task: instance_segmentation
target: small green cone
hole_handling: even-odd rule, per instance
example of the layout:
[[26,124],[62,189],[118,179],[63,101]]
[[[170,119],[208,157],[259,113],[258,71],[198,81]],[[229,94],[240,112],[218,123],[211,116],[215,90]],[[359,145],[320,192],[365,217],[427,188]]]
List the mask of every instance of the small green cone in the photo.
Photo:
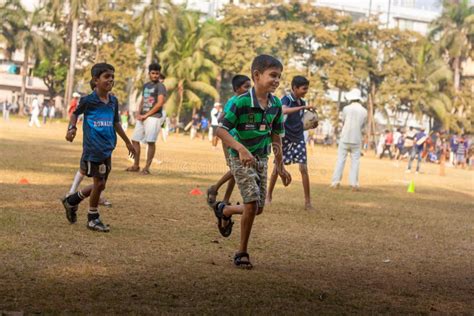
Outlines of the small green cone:
[[409,193],[415,193],[415,187],[414,180],[412,180],[409,185],[407,191]]

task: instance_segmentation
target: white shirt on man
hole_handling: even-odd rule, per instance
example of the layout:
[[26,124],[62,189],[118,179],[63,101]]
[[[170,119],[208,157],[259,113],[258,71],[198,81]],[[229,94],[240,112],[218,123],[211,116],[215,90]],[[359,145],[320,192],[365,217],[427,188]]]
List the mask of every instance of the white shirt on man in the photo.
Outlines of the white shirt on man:
[[344,123],[341,134],[340,142],[351,144],[362,144],[362,131],[367,120],[367,111],[360,103],[356,102],[352,102],[352,103],[344,107],[342,114]]

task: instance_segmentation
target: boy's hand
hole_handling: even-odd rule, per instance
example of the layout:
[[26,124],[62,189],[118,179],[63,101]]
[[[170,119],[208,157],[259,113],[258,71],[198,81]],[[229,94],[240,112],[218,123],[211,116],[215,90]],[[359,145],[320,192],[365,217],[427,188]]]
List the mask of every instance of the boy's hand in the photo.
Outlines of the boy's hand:
[[137,114],[136,119],[140,121],[142,121],[146,119],[147,118],[143,115],[139,114]]
[[248,167],[255,163],[255,159],[253,155],[244,147],[243,147],[238,151],[239,153],[239,158],[241,162],[244,167]]
[[288,186],[291,182],[292,181],[291,174],[282,166],[280,169],[279,167],[277,171],[279,175],[280,176],[285,187]]
[[129,142],[130,143],[126,143],[127,148],[129,152],[129,157],[134,158],[135,158],[136,155],[136,151],[133,145]]
[[67,132],[66,137],[65,137],[67,141],[72,142],[74,139],[75,138],[77,129],[73,128],[74,129],[69,129]]

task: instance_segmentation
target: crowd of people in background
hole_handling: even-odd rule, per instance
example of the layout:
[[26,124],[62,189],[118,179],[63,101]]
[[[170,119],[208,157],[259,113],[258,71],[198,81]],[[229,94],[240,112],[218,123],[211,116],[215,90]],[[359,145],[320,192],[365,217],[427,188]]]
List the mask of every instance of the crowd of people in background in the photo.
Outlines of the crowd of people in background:
[[419,172],[421,162],[438,163],[446,161],[449,166],[465,168],[466,166],[471,167],[474,165],[474,144],[469,136],[465,134],[447,134],[436,130],[426,134],[424,128],[415,128],[411,126],[405,129],[398,128],[393,131],[388,129],[383,132],[379,136],[376,148],[376,154],[381,160],[387,155],[391,159],[408,161],[407,172],[411,171],[412,161],[417,159],[417,172]]

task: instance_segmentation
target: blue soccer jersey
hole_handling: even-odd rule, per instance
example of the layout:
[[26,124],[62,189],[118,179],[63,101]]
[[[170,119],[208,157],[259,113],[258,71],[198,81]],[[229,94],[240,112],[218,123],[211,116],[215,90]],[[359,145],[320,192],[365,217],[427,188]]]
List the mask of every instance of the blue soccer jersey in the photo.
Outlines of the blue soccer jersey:
[[101,162],[110,157],[116,145],[117,139],[114,124],[120,122],[118,107],[118,102],[116,97],[109,95],[109,101],[107,104],[100,100],[95,91],[90,94],[80,99],[78,106],[74,113],[76,115],[84,114],[83,131],[83,156],[84,161]]

